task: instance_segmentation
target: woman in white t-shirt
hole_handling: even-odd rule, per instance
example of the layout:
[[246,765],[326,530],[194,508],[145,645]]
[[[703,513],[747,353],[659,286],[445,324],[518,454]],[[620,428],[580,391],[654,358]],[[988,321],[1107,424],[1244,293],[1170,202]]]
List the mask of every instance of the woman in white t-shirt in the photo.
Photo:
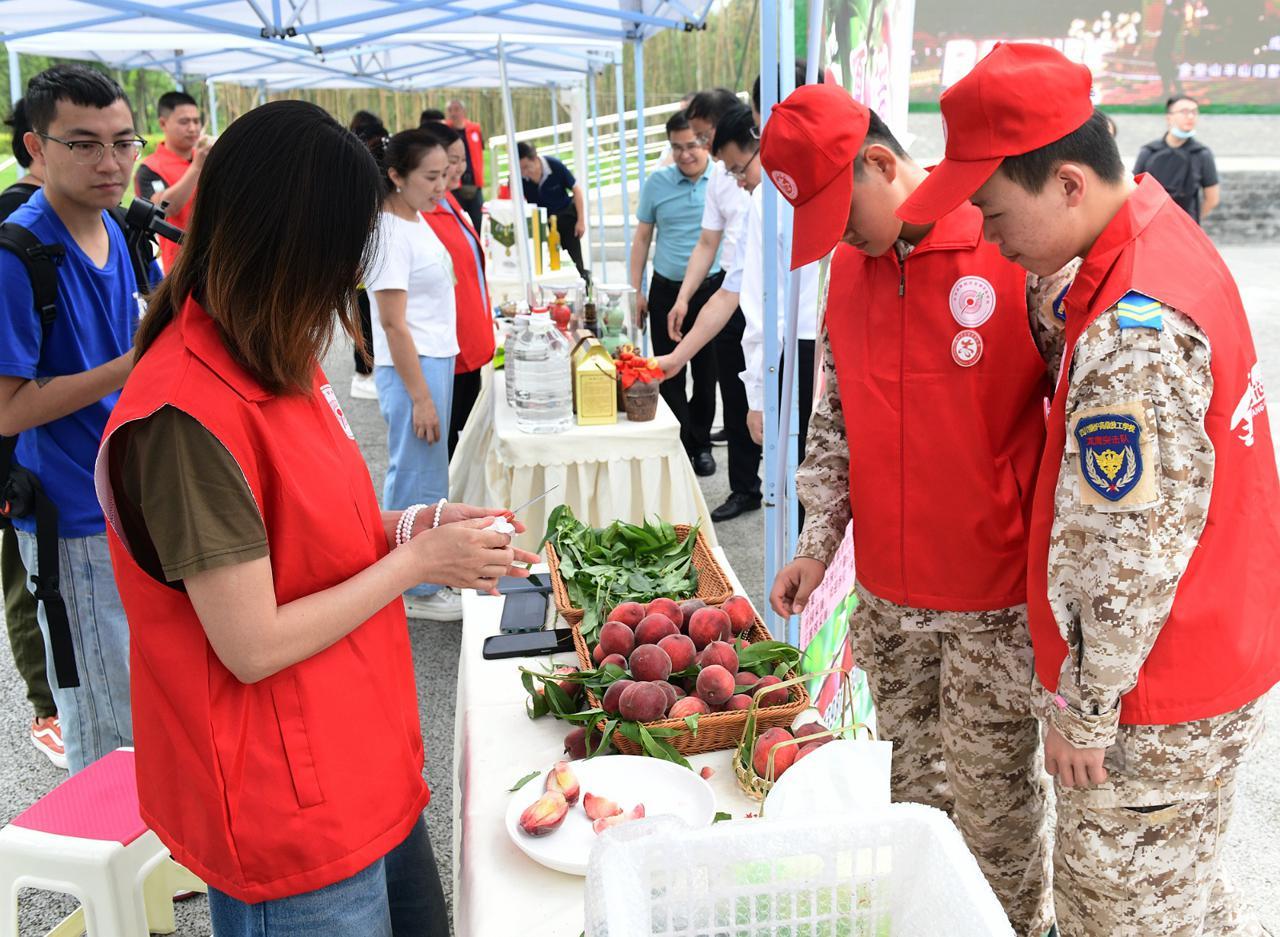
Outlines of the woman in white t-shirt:
[[[448,153],[438,140],[420,129],[404,131],[370,147],[383,167],[386,192],[376,232],[376,255],[364,280],[372,305],[374,373],[380,408],[388,427],[388,461],[383,504],[385,510],[403,509],[417,503],[434,504],[448,495],[447,431],[449,426],[455,356],[458,352],[453,266],[449,253],[422,215],[445,196],[448,178]],[[423,583],[404,595],[408,617],[447,621],[461,618],[460,598],[453,590]]]

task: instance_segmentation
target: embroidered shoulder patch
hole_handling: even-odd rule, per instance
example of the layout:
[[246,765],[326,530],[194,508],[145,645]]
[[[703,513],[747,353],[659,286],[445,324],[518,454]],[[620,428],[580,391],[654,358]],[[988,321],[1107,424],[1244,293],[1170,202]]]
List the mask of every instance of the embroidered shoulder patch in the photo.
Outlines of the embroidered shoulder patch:
[[1141,427],[1135,419],[1125,414],[1101,413],[1078,419],[1074,432],[1080,453],[1080,472],[1083,479],[1094,491],[1109,502],[1118,502],[1137,487],[1143,476]]
[[1069,291],[1071,284],[1067,284],[1059,293],[1052,303],[1052,312],[1054,317],[1062,321],[1066,321],[1066,314],[1063,308],[1063,302],[1068,291]]
[[1163,305],[1158,301],[1136,291],[1129,291],[1114,307],[1119,328],[1148,328],[1162,331],[1162,315]]

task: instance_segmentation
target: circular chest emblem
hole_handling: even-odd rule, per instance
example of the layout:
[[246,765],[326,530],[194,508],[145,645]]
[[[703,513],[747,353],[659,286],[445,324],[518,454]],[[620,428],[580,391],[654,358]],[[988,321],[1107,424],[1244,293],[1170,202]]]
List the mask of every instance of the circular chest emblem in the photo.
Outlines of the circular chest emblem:
[[951,354],[954,362],[958,365],[966,368],[975,365],[981,358],[983,354],[983,341],[981,335],[972,329],[965,329],[956,334],[951,345]]
[[781,193],[790,201],[794,201],[798,195],[798,188],[793,178],[788,174],[780,170],[775,170],[770,173],[770,178]]
[[949,293],[949,307],[954,319],[962,326],[968,329],[977,328],[986,322],[995,311],[996,299],[994,288],[986,278],[978,276],[965,276],[957,280]]

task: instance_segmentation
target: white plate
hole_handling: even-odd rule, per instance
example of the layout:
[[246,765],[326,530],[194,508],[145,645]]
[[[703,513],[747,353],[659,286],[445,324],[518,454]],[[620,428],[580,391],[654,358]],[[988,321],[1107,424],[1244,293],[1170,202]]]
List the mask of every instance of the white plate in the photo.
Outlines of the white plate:
[[544,866],[574,875],[586,875],[589,851],[598,838],[583,808],[583,800],[588,792],[614,801],[627,812],[638,803],[644,803],[647,818],[663,815],[674,815],[693,827],[709,826],[715,815],[715,797],[710,785],[695,772],[670,762],[652,757],[610,755],[570,762],[580,784],[580,799],[572,806],[559,828],[544,836],[536,837],[525,834],[519,827],[520,814],[545,792],[545,771],[511,796],[504,821],[510,838],[526,855]]

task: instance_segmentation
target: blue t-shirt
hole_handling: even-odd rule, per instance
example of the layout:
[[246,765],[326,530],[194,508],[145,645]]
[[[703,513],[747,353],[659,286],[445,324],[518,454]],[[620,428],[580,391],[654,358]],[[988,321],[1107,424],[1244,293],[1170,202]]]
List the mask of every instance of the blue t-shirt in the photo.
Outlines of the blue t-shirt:
[[[688,262],[701,234],[704,205],[712,167],[709,161],[707,168],[696,181],[689,179],[675,165],[662,168],[647,177],[641,192],[637,215],[639,222],[656,225],[653,270],[668,280],[682,281]],[[707,275],[719,272],[719,251]]]
[[[123,233],[105,211],[101,217],[111,243],[107,265],[99,270],[77,244],[40,190],[7,219],[28,229],[43,243],[63,245],[66,254],[58,266],[57,315],[45,341],[26,268],[11,251],[0,249],[0,374],[27,380],[81,373],[102,365],[130,350],[139,319],[139,297]],[[21,433],[15,459],[38,477],[59,511],[59,536],[78,537],[101,534],[106,526],[95,492],[93,471],[102,433],[120,393],[113,392],[102,399],[60,419]],[[34,517],[14,520],[17,529],[34,533]]]
[[553,157],[541,157],[543,171],[542,177],[537,184],[527,179],[523,179],[523,189],[526,202],[545,208],[549,214],[559,214],[573,205],[573,190],[576,184],[575,178],[564,163]]

